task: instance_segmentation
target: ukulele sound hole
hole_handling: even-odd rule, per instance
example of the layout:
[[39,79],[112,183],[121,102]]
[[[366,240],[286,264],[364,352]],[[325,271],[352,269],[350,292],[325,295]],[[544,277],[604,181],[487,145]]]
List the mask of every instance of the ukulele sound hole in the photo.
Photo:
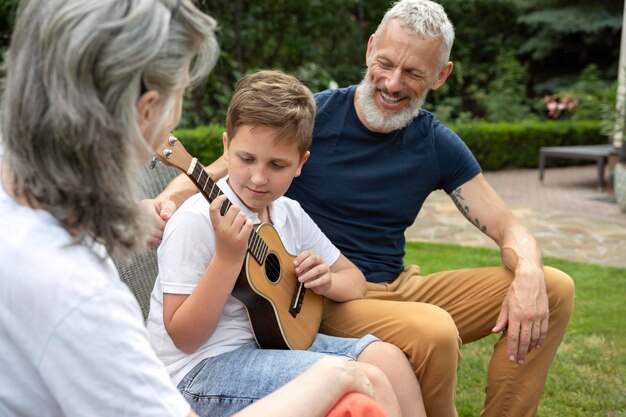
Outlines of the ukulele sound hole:
[[280,265],[280,261],[277,255],[273,253],[267,255],[265,263],[265,272],[266,276],[271,283],[276,283],[280,277],[281,268]]

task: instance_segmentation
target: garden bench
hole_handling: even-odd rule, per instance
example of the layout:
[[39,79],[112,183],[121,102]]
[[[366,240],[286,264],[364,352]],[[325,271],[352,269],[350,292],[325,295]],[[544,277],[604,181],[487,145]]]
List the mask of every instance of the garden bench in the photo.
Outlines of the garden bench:
[[613,152],[614,148],[612,144],[602,144],[598,145],[559,146],[551,147],[541,147],[539,154],[539,178],[542,182],[544,177],[545,161],[546,157],[557,158],[564,158],[595,161],[598,169],[598,189],[602,189],[606,186],[605,177],[605,167],[607,163],[609,155]]

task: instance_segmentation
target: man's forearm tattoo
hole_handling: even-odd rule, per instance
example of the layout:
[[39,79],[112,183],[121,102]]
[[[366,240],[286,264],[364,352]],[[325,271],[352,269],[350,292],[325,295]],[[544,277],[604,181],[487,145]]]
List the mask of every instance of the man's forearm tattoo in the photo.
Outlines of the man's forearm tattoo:
[[486,233],[487,229],[486,225],[481,225],[478,218],[472,218],[470,214],[470,208],[466,204],[461,192],[461,186],[453,191],[450,195],[454,203],[462,214],[464,215],[466,219],[484,233]]

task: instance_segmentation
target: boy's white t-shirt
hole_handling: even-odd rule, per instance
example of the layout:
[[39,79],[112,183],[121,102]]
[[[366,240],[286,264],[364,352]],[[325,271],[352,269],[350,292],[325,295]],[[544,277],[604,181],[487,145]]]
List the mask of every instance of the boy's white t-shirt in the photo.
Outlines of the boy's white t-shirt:
[[0,183],[0,334],[0,416],[173,416],[180,417],[188,415],[190,407],[173,385],[163,365],[151,348],[138,303],[120,279],[114,264],[101,244],[75,244],[65,229],[46,211],[21,206],[8,196]]
[[[177,349],[163,326],[163,293],[182,294],[191,294],[198,284],[215,252],[215,241],[209,213],[209,204],[202,194],[196,194],[187,200],[175,213],[167,224],[162,242],[158,250],[159,273],[152,293],[148,323],[151,343],[157,354],[165,364],[175,384],[178,384],[191,369],[205,358],[232,351],[254,339],[251,327],[244,305],[233,296],[229,297],[217,327],[209,339],[191,355]],[[295,256],[306,250],[311,250],[321,256],[328,265],[332,265],[340,257],[340,252],[322,232],[296,201],[282,197],[272,203],[269,208],[273,225],[280,237],[287,252]],[[232,203],[237,205],[255,224],[259,223],[258,216],[246,207],[227,184],[227,178],[223,178],[216,183]]]

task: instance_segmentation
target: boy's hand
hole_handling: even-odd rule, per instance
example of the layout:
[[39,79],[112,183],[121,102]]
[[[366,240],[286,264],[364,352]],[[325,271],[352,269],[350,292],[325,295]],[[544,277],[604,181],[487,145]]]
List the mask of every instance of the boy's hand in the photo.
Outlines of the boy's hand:
[[330,289],[332,285],[332,278],[330,269],[320,256],[310,251],[303,251],[294,261],[295,271],[299,281],[304,283],[304,287],[312,289],[316,293],[320,295],[325,295]]
[[216,249],[216,255],[228,262],[239,263],[242,261],[248,246],[248,240],[253,228],[253,224],[240,209],[238,206],[234,205],[230,207],[223,217],[220,213],[220,208],[227,198],[224,194],[214,199],[210,206],[210,216],[215,235]]

